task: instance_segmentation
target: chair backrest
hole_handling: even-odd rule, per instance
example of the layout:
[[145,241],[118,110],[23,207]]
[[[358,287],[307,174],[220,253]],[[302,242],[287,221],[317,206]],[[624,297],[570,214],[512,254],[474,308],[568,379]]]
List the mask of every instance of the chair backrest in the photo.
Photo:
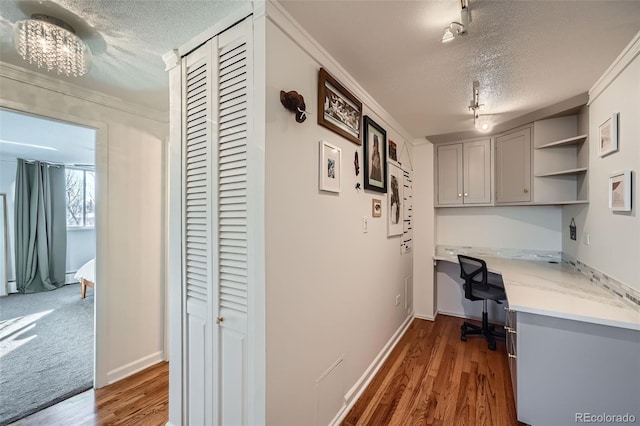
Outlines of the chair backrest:
[[487,268],[486,263],[484,260],[463,255],[458,255],[458,258],[460,266],[460,277],[468,284],[478,284],[487,285]]

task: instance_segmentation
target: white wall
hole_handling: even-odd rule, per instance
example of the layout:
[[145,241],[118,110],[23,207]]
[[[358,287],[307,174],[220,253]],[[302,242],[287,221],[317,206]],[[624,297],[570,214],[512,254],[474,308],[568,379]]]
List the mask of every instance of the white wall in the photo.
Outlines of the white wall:
[[[356,182],[362,182],[362,174],[355,176],[353,162],[355,151],[359,152],[361,168],[363,163],[362,148],[316,123],[318,69],[323,66],[334,72],[328,59],[321,64],[299,47],[271,21],[267,21],[266,162],[265,198],[266,208],[266,317],[267,425],[308,425],[329,423],[343,406],[344,398],[410,315],[404,307],[405,279],[412,276],[412,254],[400,255],[401,236],[387,238],[387,209],[380,218],[371,218],[372,198],[386,199],[387,195],[355,189]],[[319,140],[329,141],[342,149],[342,191],[340,195],[318,191]],[[293,114],[283,108],[279,99],[280,90],[296,90],[304,96],[307,108],[313,112],[303,124],[296,123]],[[388,137],[397,142],[399,153],[406,139],[381,118],[382,111],[373,112],[366,104],[363,111],[387,130]],[[369,217],[369,233],[362,234],[363,215]],[[335,362],[336,368],[322,380],[319,379]],[[396,295],[400,295],[400,305],[395,307]]]
[[562,233],[561,224],[562,208],[555,206],[515,206],[513,207],[486,207],[442,208],[436,209],[436,240],[438,245],[472,246],[479,247],[542,250],[562,251]]
[[[8,274],[8,281],[11,282],[10,287],[15,288],[15,235],[14,220],[15,182],[17,162],[15,159],[5,159],[0,157],[0,193],[7,193],[7,198],[8,254],[9,255]],[[67,229],[67,252],[66,263],[67,283],[76,282],[73,278],[73,274],[85,263],[89,260],[95,257],[95,228],[89,228]]]
[[72,122],[93,123],[98,127],[97,166],[98,189],[107,194],[97,194],[98,201],[109,207],[98,226],[98,281],[96,287],[97,385],[101,386],[121,378],[162,359],[164,338],[163,209],[164,178],[163,147],[167,131],[167,123],[124,111],[133,109],[124,102],[114,103],[112,108],[99,103],[100,96],[93,95],[85,97],[94,101],[83,100],[81,90],[74,90],[74,96],[63,94],[70,86],[35,74],[19,71],[3,65],[0,69],[0,105]]
[[[640,169],[640,58],[638,54],[640,41],[635,37],[635,55],[629,65],[596,97],[590,91],[589,122],[589,206],[565,206],[563,213],[563,250],[584,263],[640,291],[640,221],[638,216],[637,175]],[[632,182],[632,212],[613,212],[608,207],[608,179],[610,175],[629,168],[634,171]],[[602,158],[598,156],[599,125],[615,112],[619,112],[619,151]],[[570,240],[568,227],[572,217],[575,217],[578,236],[577,241]],[[591,242],[588,246],[582,243],[584,233],[589,233]],[[608,77],[616,75],[609,72]]]
[[415,168],[413,197],[414,201],[414,229],[413,234],[414,256],[414,312],[417,317],[433,319],[436,307],[433,258],[435,245],[435,211],[433,206],[434,194],[434,145],[423,140],[414,142],[420,145],[413,146]]

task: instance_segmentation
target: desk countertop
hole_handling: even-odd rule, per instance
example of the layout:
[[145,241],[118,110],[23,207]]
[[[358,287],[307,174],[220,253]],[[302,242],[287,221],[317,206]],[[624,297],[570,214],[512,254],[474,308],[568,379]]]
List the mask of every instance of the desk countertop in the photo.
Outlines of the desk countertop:
[[[621,299],[615,297],[602,288],[592,283],[586,276],[576,271],[569,265],[560,263],[554,264],[542,261],[522,260],[483,256],[474,256],[484,259],[490,271],[501,274],[503,279],[510,309],[517,311],[630,329],[640,330],[640,311]],[[433,259],[458,263],[457,257],[449,255],[437,255]]]

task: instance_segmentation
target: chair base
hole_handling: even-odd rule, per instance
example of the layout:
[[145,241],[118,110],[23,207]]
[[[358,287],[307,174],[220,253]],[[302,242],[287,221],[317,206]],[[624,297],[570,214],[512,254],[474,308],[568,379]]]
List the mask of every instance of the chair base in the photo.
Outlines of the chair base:
[[488,348],[491,350],[496,350],[496,345],[495,338],[505,339],[505,334],[497,331],[495,331],[495,326],[488,323],[488,316],[486,310],[482,315],[482,327],[468,322],[464,322],[461,327],[461,341],[467,341],[467,335],[483,335],[488,343]]

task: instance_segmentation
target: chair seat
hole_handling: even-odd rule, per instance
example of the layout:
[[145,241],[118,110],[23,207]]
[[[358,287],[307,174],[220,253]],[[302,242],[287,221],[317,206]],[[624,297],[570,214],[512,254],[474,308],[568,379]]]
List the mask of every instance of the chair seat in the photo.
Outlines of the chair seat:
[[[484,299],[500,301],[506,300],[506,294],[504,289],[493,285],[488,285],[484,286],[480,285],[474,285],[471,290],[471,295],[475,298],[480,299]],[[468,284],[463,284],[465,292],[466,290],[467,292]]]

